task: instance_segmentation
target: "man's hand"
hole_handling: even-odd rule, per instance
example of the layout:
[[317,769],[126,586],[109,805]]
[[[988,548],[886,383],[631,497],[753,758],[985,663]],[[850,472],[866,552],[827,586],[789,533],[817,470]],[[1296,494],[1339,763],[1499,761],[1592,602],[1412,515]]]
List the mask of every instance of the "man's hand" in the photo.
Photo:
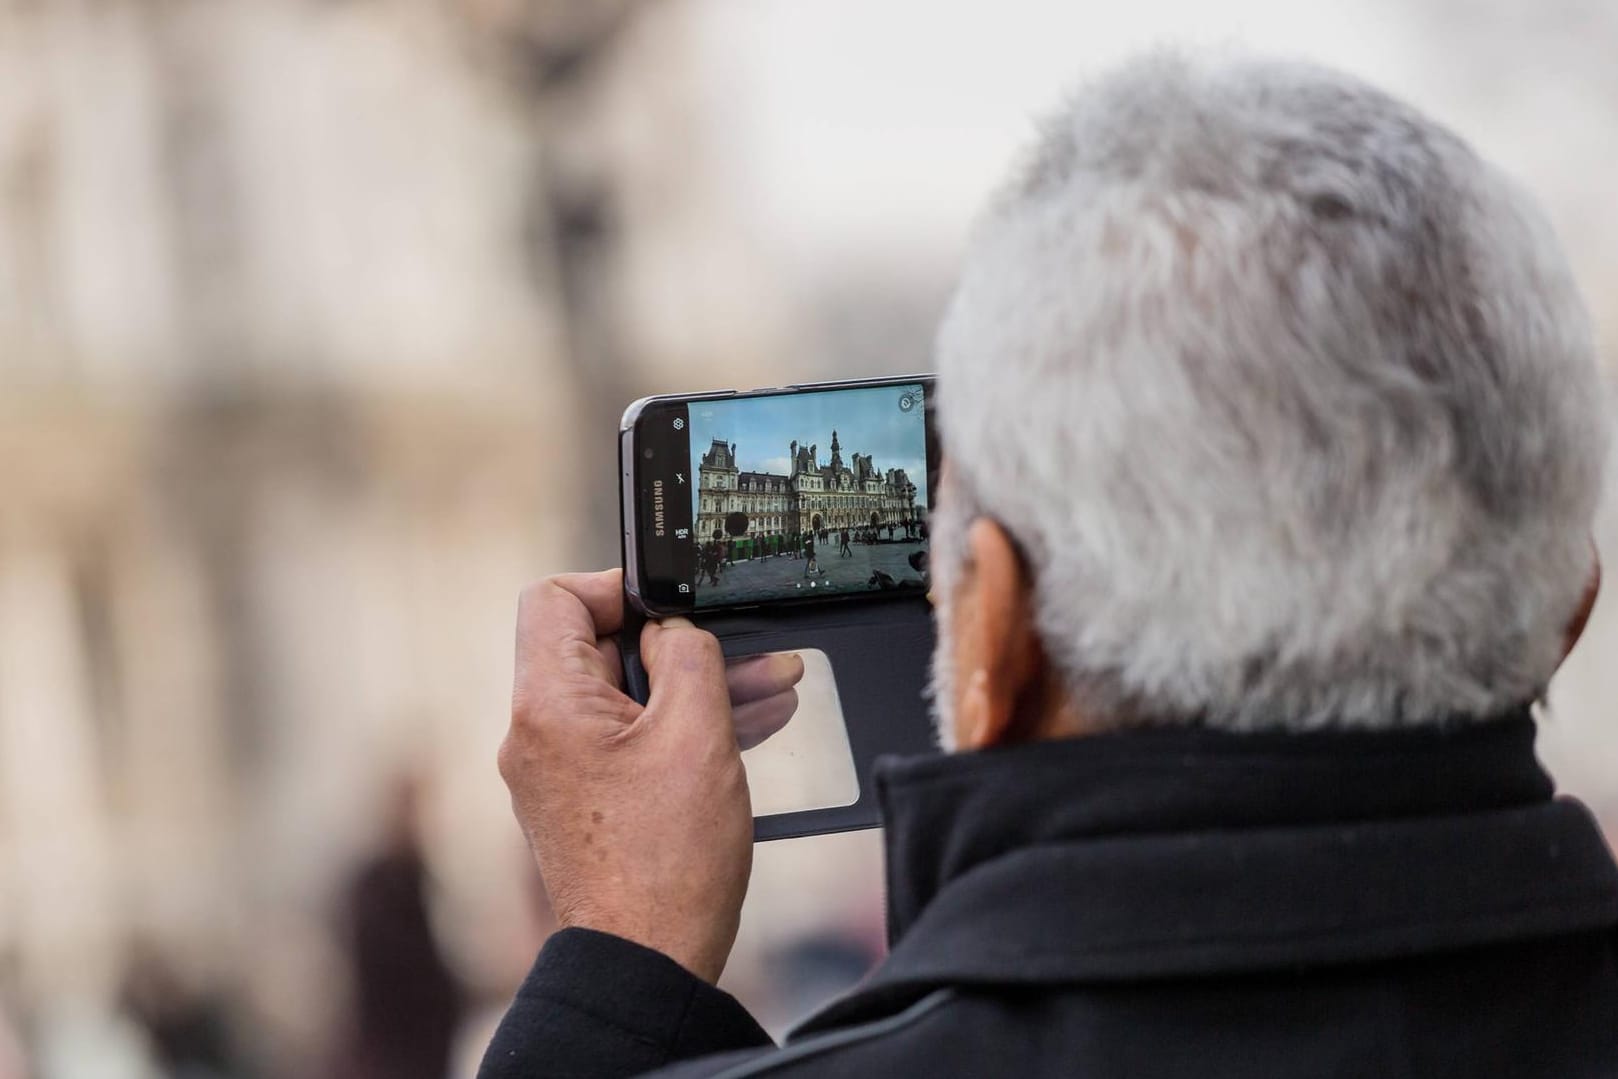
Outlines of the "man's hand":
[[752,812],[733,715],[747,724],[740,736],[755,744],[790,719],[803,666],[796,657],[768,657],[727,667],[715,637],[679,618],[645,626],[640,651],[652,692],[644,708],[622,692],[619,652],[614,637],[623,622],[620,572],[552,577],[524,591],[519,607],[511,726],[499,752],[500,767],[561,925],[606,931],[658,950],[710,982],[718,979],[733,944],[752,861]]

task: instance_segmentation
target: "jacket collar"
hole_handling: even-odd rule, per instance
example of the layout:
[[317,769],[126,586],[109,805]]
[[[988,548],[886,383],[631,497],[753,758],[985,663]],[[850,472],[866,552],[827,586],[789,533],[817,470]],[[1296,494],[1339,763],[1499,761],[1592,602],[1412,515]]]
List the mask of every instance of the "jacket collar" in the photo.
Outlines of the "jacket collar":
[[1552,800],[1553,785],[1533,755],[1534,726],[1526,710],[1498,720],[1411,731],[1368,733],[1232,734],[1196,729],[1133,731],[966,754],[882,761],[875,776],[886,825],[891,956],[866,984],[807,1023],[804,1031],[850,1021],[945,985],[1111,982],[1248,972],[1381,959],[1618,923],[1618,871],[1590,815],[1578,803]]

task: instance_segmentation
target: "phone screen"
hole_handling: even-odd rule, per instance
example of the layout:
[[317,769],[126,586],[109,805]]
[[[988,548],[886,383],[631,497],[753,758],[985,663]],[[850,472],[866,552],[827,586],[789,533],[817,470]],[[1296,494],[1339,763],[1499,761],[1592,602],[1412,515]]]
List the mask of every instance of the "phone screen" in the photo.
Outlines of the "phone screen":
[[935,460],[926,380],[652,402],[636,422],[636,496],[639,507],[639,592],[650,610],[661,613],[865,595],[914,593],[927,587],[928,511],[932,495],[929,462]]

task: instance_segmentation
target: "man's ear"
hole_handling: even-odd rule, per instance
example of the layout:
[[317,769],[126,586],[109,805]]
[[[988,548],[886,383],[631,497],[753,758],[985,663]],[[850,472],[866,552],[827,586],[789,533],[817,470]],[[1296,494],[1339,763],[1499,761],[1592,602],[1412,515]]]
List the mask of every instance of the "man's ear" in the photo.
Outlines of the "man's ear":
[[1590,575],[1578,606],[1564,631],[1562,658],[1566,658],[1577,644],[1583,633],[1598,598],[1601,582],[1601,566],[1599,554],[1592,539],[1591,545],[1592,563]]
[[958,620],[955,656],[959,698],[956,709],[956,744],[963,749],[978,749],[1027,739],[1045,717],[1027,714],[1030,699],[1036,698],[1043,684],[1045,661],[1036,630],[1030,576],[1011,538],[995,520],[981,517],[968,526],[966,564],[971,568],[959,584],[956,609],[967,616]]

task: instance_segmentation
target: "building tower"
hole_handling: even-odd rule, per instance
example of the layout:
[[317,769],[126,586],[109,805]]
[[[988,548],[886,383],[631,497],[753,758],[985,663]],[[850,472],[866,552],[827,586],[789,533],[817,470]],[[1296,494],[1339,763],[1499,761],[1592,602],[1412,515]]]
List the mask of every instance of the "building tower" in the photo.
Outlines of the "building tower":
[[700,459],[697,512],[695,516],[696,535],[701,541],[723,536],[725,515],[730,512],[738,485],[735,446],[715,437],[709,449]]

